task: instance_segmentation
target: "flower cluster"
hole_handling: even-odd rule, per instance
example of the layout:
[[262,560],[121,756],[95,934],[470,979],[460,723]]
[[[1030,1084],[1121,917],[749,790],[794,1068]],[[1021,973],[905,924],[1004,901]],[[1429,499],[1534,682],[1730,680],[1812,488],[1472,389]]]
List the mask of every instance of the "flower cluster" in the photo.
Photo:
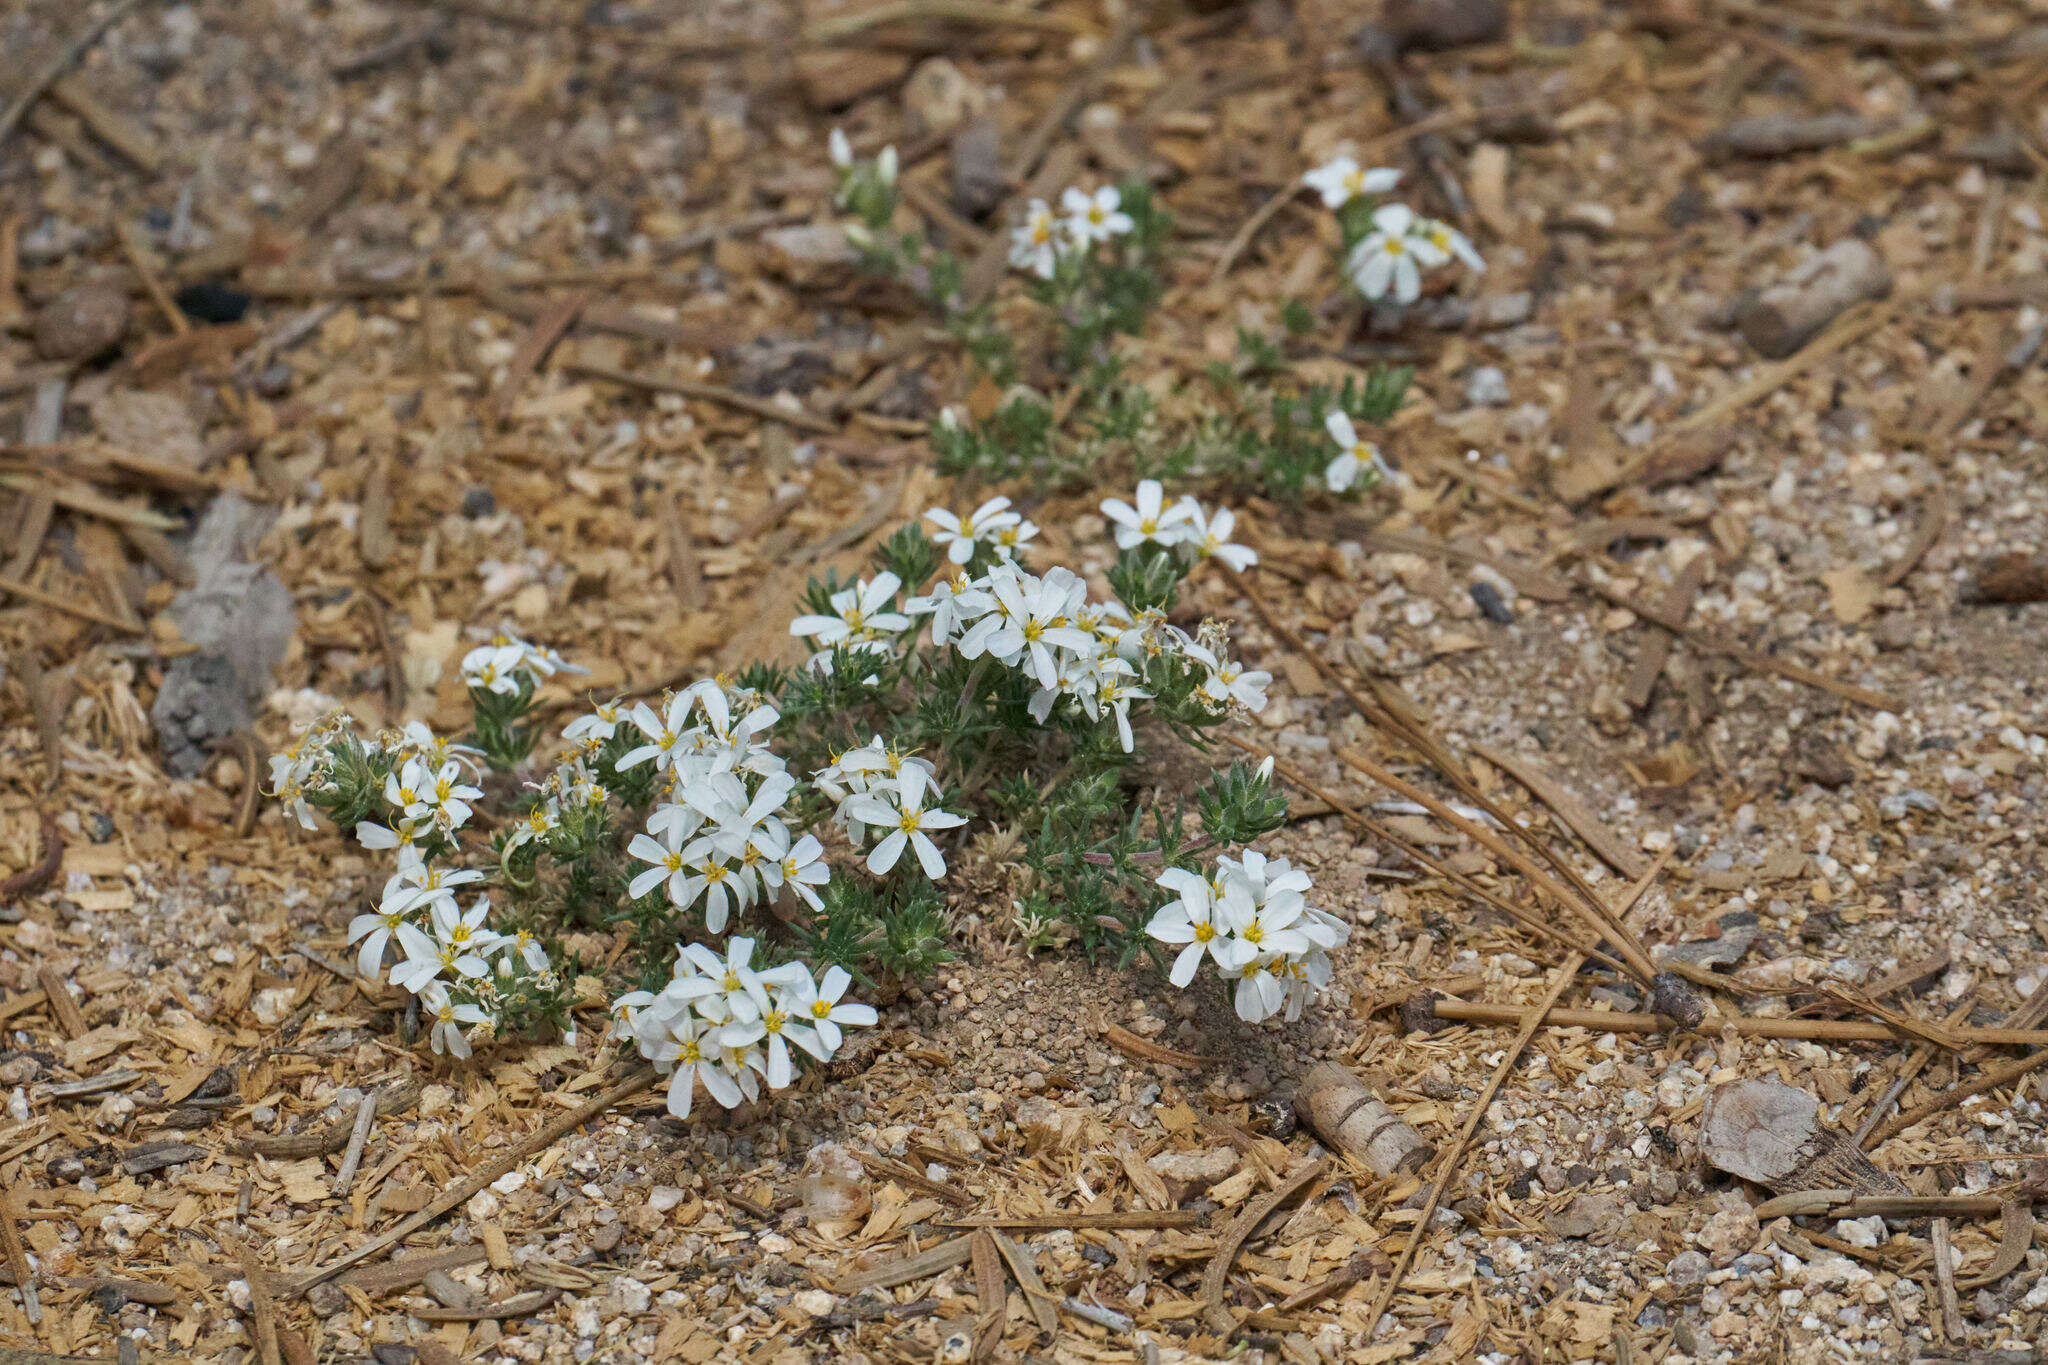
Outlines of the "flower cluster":
[[461,674],[466,687],[503,696],[525,691],[530,694],[543,680],[558,673],[583,674],[588,669],[570,663],[554,649],[528,642],[500,628],[489,643],[470,650],[461,661]]
[[1096,244],[1132,233],[1136,221],[1123,210],[1122,195],[1116,186],[1103,186],[1092,192],[1069,186],[1061,195],[1059,215],[1042,199],[1031,200],[1023,221],[1013,230],[1009,264],[1048,281],[1056,275],[1061,259],[1071,253],[1088,253]]
[[[710,933],[722,933],[731,917],[786,884],[808,902],[815,900],[811,888],[827,879],[821,848],[813,838],[794,839],[781,814],[796,785],[763,737],[780,717],[772,704],[746,689],[731,689],[716,679],[706,679],[665,697],[659,709],[640,703],[629,716],[644,742],[622,754],[615,765],[620,772],[651,762],[663,796],[626,849],[632,859],[649,864],[630,880],[627,893],[636,900],[660,888],[675,910],[690,910],[702,901],[704,924]],[[596,727],[584,726],[581,735],[596,738]]]
[[1421,216],[1400,203],[1376,204],[1374,198],[1395,187],[1401,172],[1388,168],[1365,168],[1348,156],[1341,156],[1305,174],[1304,181],[1338,217],[1345,234],[1345,272],[1361,295],[1370,301],[1390,297],[1402,305],[1414,303],[1421,295],[1423,272],[1445,266],[1455,259],[1476,274],[1486,269],[1482,258],[1465,235],[1442,221]]
[[1159,875],[1157,883],[1176,895],[1152,917],[1146,932],[1158,942],[1179,948],[1168,977],[1177,988],[1187,986],[1205,960],[1212,962],[1218,977],[1235,983],[1234,1006],[1240,1018],[1256,1024],[1280,1012],[1291,1023],[1332,973],[1328,952],[1348,939],[1350,929],[1342,920],[1306,903],[1312,879],[1283,858],[1270,859],[1248,848],[1240,858],[1218,857],[1212,876],[1176,866]]
[[[471,1035],[493,1037],[501,1022],[501,1003],[511,992],[551,991],[558,983],[544,948],[529,932],[502,933],[490,926],[490,897],[481,894],[465,911],[458,901],[455,888],[484,879],[476,870],[434,867],[409,852],[401,854],[398,870],[386,881],[376,909],[357,915],[348,926],[348,941],[358,945],[356,968],[367,980],[383,980],[417,997],[431,1025],[431,1048],[463,1059],[471,1055]],[[393,946],[402,955],[386,975],[385,962]]]
[[815,787],[836,802],[834,818],[857,848],[865,843],[870,833],[881,832],[866,861],[869,871],[878,876],[889,874],[907,849],[913,853],[926,876],[935,882],[947,875],[945,860],[929,832],[962,826],[966,818],[936,806],[935,767],[927,760],[895,751],[877,735],[870,743],[837,755],[829,766],[816,774]]
[[658,992],[630,992],[613,1003],[621,1031],[660,1072],[671,1077],[666,1099],[671,1114],[687,1119],[698,1081],[718,1103],[730,1109],[761,1094],[763,1081],[771,1091],[787,1087],[796,1076],[792,1046],[820,1062],[829,1061],[842,1043],[844,1026],[873,1026],[878,1016],[872,1007],[843,999],[852,978],[844,969],[830,966],[819,980],[799,961],[761,970],[753,968],[754,939],[742,936],[731,940],[723,957],[703,944],[693,943],[678,949],[672,979]]

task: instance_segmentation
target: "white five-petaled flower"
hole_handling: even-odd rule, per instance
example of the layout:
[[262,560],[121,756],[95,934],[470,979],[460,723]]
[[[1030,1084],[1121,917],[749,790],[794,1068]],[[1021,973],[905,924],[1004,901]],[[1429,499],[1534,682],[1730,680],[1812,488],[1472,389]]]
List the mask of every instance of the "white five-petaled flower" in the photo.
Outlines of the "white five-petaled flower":
[[685,865],[684,842],[694,831],[694,827],[686,829],[678,822],[667,822],[656,835],[636,834],[627,847],[629,856],[653,865],[642,870],[629,882],[628,893],[637,900],[666,882],[668,899],[679,908],[688,906],[685,894],[689,875]]
[[1131,232],[1134,224],[1130,215],[1122,211],[1120,192],[1113,186],[1102,186],[1091,194],[1077,187],[1066,188],[1061,198],[1061,206],[1067,215],[1064,225],[1070,239],[1083,248]]
[[1157,883],[1176,893],[1176,898],[1156,912],[1147,926],[1148,935],[1168,945],[1183,945],[1168,974],[1173,986],[1183,988],[1189,984],[1205,955],[1214,959],[1219,967],[1227,966],[1221,955],[1225,936],[1215,923],[1216,888],[1205,876],[1185,869],[1171,868],[1156,879]]
[[[752,1020],[768,1009],[770,1002],[768,991],[772,982],[751,967],[755,939],[739,935],[728,942],[726,957],[722,959],[711,949],[702,944],[688,944],[679,950],[679,966],[685,961],[708,981],[713,989],[698,996],[700,1010],[707,1010],[722,1022]],[[674,990],[679,983],[673,983],[669,989]]]
[[1475,273],[1483,273],[1486,267],[1482,258],[1467,236],[1450,225],[1439,220],[1417,217],[1413,227],[1414,234],[1447,258],[1455,258]]
[[1043,279],[1051,279],[1057,269],[1059,222],[1044,200],[1034,199],[1030,204],[1023,220],[1013,232],[1008,259],[1011,267],[1026,270]]
[[841,1026],[873,1026],[879,1017],[873,1007],[862,1003],[844,1001],[843,997],[852,979],[844,968],[835,965],[827,968],[820,982],[814,985],[807,975],[793,982],[788,991],[793,1013],[812,1028],[829,1051],[836,1051],[842,1039]]
[[1162,485],[1157,480],[1145,479],[1137,485],[1135,507],[1117,498],[1106,499],[1099,505],[1103,514],[1116,524],[1115,541],[1120,551],[1148,542],[1168,546],[1178,544],[1188,533],[1191,510],[1187,500],[1179,501],[1170,506],[1165,505]]
[[406,957],[390,972],[390,984],[418,995],[427,983],[445,976],[475,978],[485,976],[489,969],[485,955],[495,949],[498,936],[483,926],[489,910],[489,897],[479,897],[469,911],[461,912],[450,903],[434,902],[429,918],[432,936],[410,921],[396,927],[397,942]]
[[945,645],[966,626],[993,609],[994,601],[990,595],[978,588],[962,573],[956,571],[952,576],[936,580],[927,594],[909,599],[903,604],[905,613],[912,616],[929,615],[932,642],[936,645]]
[[491,1022],[491,1015],[477,1004],[454,1002],[445,983],[434,979],[426,983],[418,993],[423,1011],[432,1021],[430,1044],[435,1053],[447,1053],[459,1059],[467,1058],[473,1054],[467,1036],[468,1026]]
[[1193,498],[1183,498],[1190,508],[1189,529],[1184,544],[1193,549],[1196,559],[1215,558],[1239,572],[1258,561],[1257,553],[1248,547],[1230,542],[1235,520],[1234,513],[1221,506],[1207,513]]
[[1331,492],[1348,491],[1366,471],[1371,471],[1382,478],[1388,477],[1391,472],[1377,446],[1359,436],[1349,415],[1340,409],[1333,409],[1326,418],[1326,430],[1339,449],[1325,470],[1325,483]]
[[1409,304],[1420,298],[1422,269],[1439,265],[1450,259],[1447,250],[1414,233],[1416,222],[1413,212],[1400,204],[1387,204],[1374,211],[1371,231],[1354,246],[1346,268],[1362,296],[1372,301],[1391,295],[1398,303]]
[[964,816],[925,806],[929,775],[921,768],[906,766],[895,782],[848,799],[848,811],[865,824],[888,831],[867,857],[868,870],[878,876],[889,873],[907,847],[913,851],[926,875],[934,881],[944,878],[947,864],[928,832],[964,825]]
[[1317,192],[1328,209],[1337,210],[1358,196],[1382,194],[1393,188],[1402,175],[1397,168],[1365,168],[1352,157],[1346,155],[1337,157],[1304,175],[1304,182]]
[[467,687],[501,695],[510,695],[519,692],[523,680],[530,676],[525,652],[516,644],[478,646],[465,656],[461,665],[462,678]]
[[822,900],[813,888],[825,884],[830,878],[830,869],[824,859],[822,846],[814,836],[805,833],[782,857],[763,867],[763,879],[772,887],[787,886],[814,911],[822,907]]
[[977,547],[984,543],[995,545],[1000,532],[1018,526],[1023,520],[1020,514],[1010,510],[1012,500],[1000,496],[987,499],[964,522],[949,510],[935,507],[925,512],[925,518],[938,528],[931,536],[932,542],[945,548],[951,563],[964,566],[971,560]]
[[838,645],[871,642],[907,630],[911,623],[908,617],[888,609],[902,582],[895,574],[884,571],[871,580],[859,580],[829,597],[832,614],[808,614],[797,617],[790,625],[790,635],[811,638],[822,652]]
[[580,746],[589,743],[600,744],[613,738],[619,725],[627,719],[623,703],[615,699],[613,702],[597,704],[590,713],[575,718],[564,728],[563,737],[572,744]]

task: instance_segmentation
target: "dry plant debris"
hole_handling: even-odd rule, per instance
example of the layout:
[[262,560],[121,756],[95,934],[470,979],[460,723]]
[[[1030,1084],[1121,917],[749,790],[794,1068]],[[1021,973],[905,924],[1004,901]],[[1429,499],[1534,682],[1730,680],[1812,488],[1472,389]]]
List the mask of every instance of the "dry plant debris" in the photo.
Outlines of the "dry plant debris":
[[[2048,1117],[2044,555],[2048,555],[2041,19],[2030,5],[1432,0],[1215,4],[760,3],[28,4],[1,15],[0,238],[0,1250],[0,1356],[234,1360],[1509,1360],[2030,1359],[2048,1337],[2048,1245],[2037,1223]],[[866,1048],[771,1103],[676,1124],[582,1033],[453,1067],[399,1042],[396,998],[334,966],[373,865],[294,833],[256,794],[265,755],[334,701],[371,726],[461,713],[451,658],[469,624],[503,617],[596,666],[595,692],[643,692],[783,649],[787,606],[811,571],[855,565],[880,529],[974,494],[933,476],[924,433],[943,403],[999,401],[903,292],[856,277],[832,207],[826,131],[900,149],[906,197],[1004,316],[1025,307],[998,283],[1012,216],[1068,182],[1146,178],[1177,218],[1165,297],[1128,363],[1169,405],[1298,297],[1314,314],[1289,359],[1332,383],[1386,360],[1421,366],[1385,446],[1410,479],[1364,505],[1234,499],[1260,574],[1193,584],[1187,608],[1232,619],[1275,699],[1240,741],[1312,794],[1277,839],[1351,924],[1334,1006],[1266,1032],[1152,977],[1020,950],[994,847],[954,893],[958,962],[901,993]],[[1487,252],[1480,282],[1369,318],[1334,290],[1331,227],[1297,177],[1342,149],[1386,165]],[[1384,1171],[1295,1123],[1296,1089],[1334,1065],[1436,1157]],[[1100,487],[1016,490],[1059,554],[1105,539],[1095,503],[1129,472],[1105,466]],[[1794,1163],[1716,1172],[1709,1101],[1762,1084],[1744,1139]],[[1625,930],[1598,919],[1617,882],[1669,859]],[[1696,1031],[1657,1011],[1673,997],[1702,1005]]]

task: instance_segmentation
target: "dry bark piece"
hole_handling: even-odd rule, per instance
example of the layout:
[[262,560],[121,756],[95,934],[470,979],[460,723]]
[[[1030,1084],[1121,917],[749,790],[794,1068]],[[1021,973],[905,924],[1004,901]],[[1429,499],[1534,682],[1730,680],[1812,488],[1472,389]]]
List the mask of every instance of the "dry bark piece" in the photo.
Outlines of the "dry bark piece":
[[105,283],[89,283],[68,288],[41,309],[34,324],[34,344],[39,355],[48,360],[79,361],[94,359],[112,349],[126,333],[132,312],[126,291]]
[[2023,604],[2048,601],[2048,561],[2024,552],[2008,552],[1984,561],[1963,590],[1962,601],[1972,604]]
[[1766,287],[1738,306],[1736,325],[1757,353],[1769,359],[1782,359],[1796,352],[1832,321],[1855,304],[1888,296],[1892,286],[1891,274],[1877,251],[1861,238],[1845,238],[1801,263],[1777,282]]
[[1818,1101],[1809,1093],[1776,1081],[1751,1079],[1725,1083],[1712,1093],[1701,1116],[1700,1147],[1702,1156],[1715,1167],[1765,1186],[1777,1194],[1819,1189],[1845,1189],[1872,1194],[1908,1194],[1905,1184],[1873,1164],[1851,1138],[1821,1121]]
[[1854,114],[1839,112],[1807,117],[1777,114],[1738,119],[1702,139],[1701,150],[1709,156],[1768,158],[1821,149],[1872,135],[1877,129],[1870,121]]
[[1380,1176],[1415,1172],[1432,1158],[1435,1148],[1343,1066],[1326,1061],[1310,1069],[1295,1099],[1297,1113],[1331,1149],[1360,1161]]

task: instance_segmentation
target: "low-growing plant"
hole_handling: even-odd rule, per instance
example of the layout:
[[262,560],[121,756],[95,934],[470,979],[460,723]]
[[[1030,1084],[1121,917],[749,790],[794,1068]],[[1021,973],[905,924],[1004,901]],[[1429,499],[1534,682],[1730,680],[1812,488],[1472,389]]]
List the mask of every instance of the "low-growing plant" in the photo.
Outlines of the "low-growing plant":
[[[1280,308],[1280,337],[1240,328],[1237,361],[1207,367],[1208,393],[1190,393],[1167,414],[1146,388],[1128,379],[1114,338],[1139,335],[1163,288],[1157,268],[1172,222],[1142,181],[1063,192],[1058,213],[1044,200],[1033,200],[1012,232],[1008,261],[1023,274],[1048,326],[1037,346],[1023,345],[997,323],[987,303],[964,299],[965,265],[914,230],[899,229],[893,146],[871,160],[856,160],[844,135],[834,130],[831,152],[841,178],[837,202],[853,216],[847,230],[868,269],[907,283],[942,315],[978,367],[1007,391],[979,421],[946,408],[932,430],[932,447],[940,472],[992,482],[1023,479],[1039,490],[1082,485],[1110,470],[1182,483],[1230,484],[1297,501],[1315,487],[1342,497],[1364,492],[1392,473],[1376,445],[1359,433],[1385,424],[1400,407],[1413,372],[1384,365],[1335,389],[1296,376],[1284,339],[1314,330],[1314,313],[1297,300]],[[1476,271],[1484,266],[1470,242],[1452,227],[1381,199],[1400,174],[1340,157],[1303,177],[1337,217],[1346,284],[1368,303],[1412,304],[1420,295],[1423,273],[1457,261]]]
[[[491,1036],[572,1028],[573,982],[601,972],[619,1035],[671,1076],[670,1108],[687,1115],[697,1082],[725,1106],[791,1083],[800,1056],[829,1059],[847,1027],[874,1023],[874,1009],[847,996],[919,977],[950,957],[955,915],[999,909],[1030,949],[1067,945],[1119,967],[1148,958],[1184,987],[1208,960],[1247,1021],[1297,1015],[1323,981],[1345,924],[1307,905],[1308,876],[1246,847],[1286,819],[1266,770],[1231,764],[1185,795],[1146,774],[1162,745],[1204,750],[1207,730],[1263,706],[1267,675],[1234,661],[1219,623],[1173,624],[1180,587],[1212,559],[1241,570],[1256,556],[1231,540],[1235,518],[1145,480],[1132,499],[1103,502],[1119,550],[1104,599],[1066,567],[1027,568],[1037,528],[999,497],[963,517],[936,508],[878,546],[867,577],[814,579],[789,630],[812,651],[801,666],[761,663],[651,699],[602,703],[567,723],[548,768],[536,769],[541,684],[580,671],[552,651],[505,634],[471,651],[461,666],[475,719],[459,743],[417,725],[367,738],[337,716],[272,761],[273,791],[310,828],[318,811],[396,863],[375,907],[350,924],[359,970],[417,998],[435,1050],[461,1055]],[[577,929],[613,931],[619,948],[602,967],[564,960],[561,944]],[[971,892],[947,884],[963,860],[975,869]]]

